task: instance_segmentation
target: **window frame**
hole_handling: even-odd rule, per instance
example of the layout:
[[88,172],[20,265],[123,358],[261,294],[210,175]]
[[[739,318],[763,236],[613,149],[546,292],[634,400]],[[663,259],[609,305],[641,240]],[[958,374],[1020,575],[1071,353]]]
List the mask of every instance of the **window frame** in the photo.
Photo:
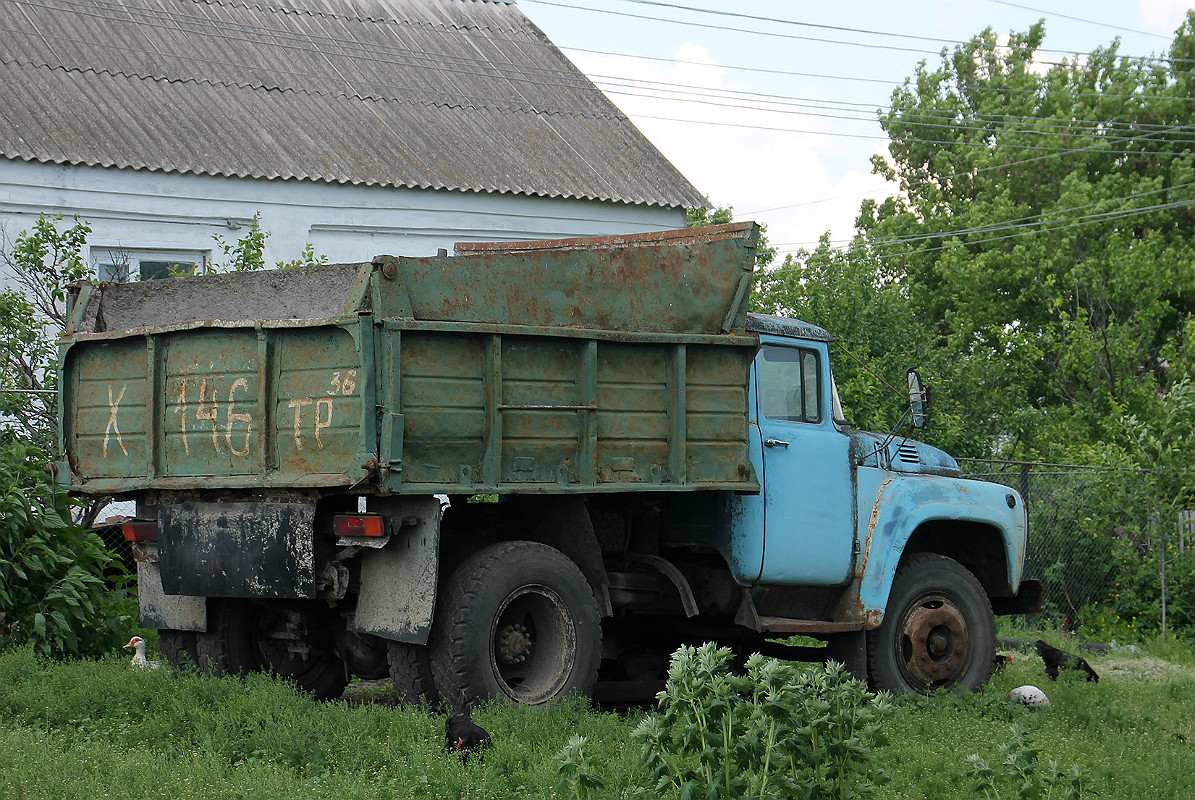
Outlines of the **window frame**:
[[[764,364],[793,363],[797,365],[797,375],[800,385],[786,387],[785,404],[787,408],[787,395],[795,389],[800,400],[800,418],[789,415],[775,416],[767,412],[772,398],[764,394],[772,389],[765,380],[760,380],[758,388],[760,397],[759,414],[770,421],[806,424],[820,424],[825,420],[821,364],[822,354],[816,349],[799,345],[786,345],[766,342],[761,345],[760,356],[760,364],[763,369],[768,369]],[[774,360],[767,358],[769,351],[791,353],[796,355],[795,360]],[[809,410],[808,403],[812,399],[816,405],[812,415]],[[813,377],[811,382],[806,376]]]

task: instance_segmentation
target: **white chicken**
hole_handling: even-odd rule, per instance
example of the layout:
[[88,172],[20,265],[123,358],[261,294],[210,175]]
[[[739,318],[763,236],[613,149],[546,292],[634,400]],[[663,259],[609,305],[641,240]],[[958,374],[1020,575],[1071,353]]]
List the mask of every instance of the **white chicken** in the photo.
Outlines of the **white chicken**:
[[141,669],[159,669],[162,664],[158,661],[148,661],[145,654],[146,643],[140,636],[134,636],[130,640],[123,648],[132,648],[135,652],[131,662],[134,667]]

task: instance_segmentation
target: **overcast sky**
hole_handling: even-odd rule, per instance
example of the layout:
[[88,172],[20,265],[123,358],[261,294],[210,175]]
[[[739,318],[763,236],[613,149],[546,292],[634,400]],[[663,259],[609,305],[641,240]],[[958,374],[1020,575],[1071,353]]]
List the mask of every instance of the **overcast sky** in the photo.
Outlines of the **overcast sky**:
[[[965,40],[989,26],[1002,34],[1024,30],[1040,18],[1046,19],[1045,59],[1091,50],[1120,37],[1122,55],[1162,54],[1194,0],[849,0],[810,2],[779,0],[518,0],[519,7],[590,77],[715,205],[733,205],[737,219],[754,219],[768,225],[770,240],[784,251],[813,242],[828,229],[836,240],[849,238],[861,199],[890,193],[884,182],[870,174],[870,156],[887,148],[875,111],[887,106],[892,90],[924,59],[936,66],[942,46]],[[764,101],[773,111],[740,107]]]

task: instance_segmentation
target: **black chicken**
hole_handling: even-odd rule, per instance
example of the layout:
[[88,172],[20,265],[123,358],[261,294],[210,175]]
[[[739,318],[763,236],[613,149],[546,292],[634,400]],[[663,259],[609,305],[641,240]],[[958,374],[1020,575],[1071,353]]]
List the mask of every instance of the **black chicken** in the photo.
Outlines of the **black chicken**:
[[462,702],[446,720],[446,738],[444,748],[444,752],[460,754],[461,760],[467,762],[470,754],[475,753],[480,758],[482,750],[490,745],[491,739],[487,731],[475,723],[471,717],[470,704],[462,698]]
[[1068,653],[1053,646],[1042,640],[1036,640],[1035,645],[1038,653],[1045,664],[1046,672],[1051,680],[1056,680],[1060,669],[1067,669],[1080,670],[1086,672],[1088,681],[1099,682],[1099,676],[1085,659]]

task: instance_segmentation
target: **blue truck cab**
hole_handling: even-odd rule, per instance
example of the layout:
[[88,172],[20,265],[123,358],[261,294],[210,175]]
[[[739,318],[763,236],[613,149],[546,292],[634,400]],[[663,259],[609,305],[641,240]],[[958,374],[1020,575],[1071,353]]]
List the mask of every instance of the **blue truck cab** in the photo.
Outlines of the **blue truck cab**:
[[797,320],[751,314],[747,328],[759,335],[760,349],[752,366],[749,403],[751,457],[763,488],[759,495],[738,495],[731,500],[723,552],[751,607],[740,609],[738,623],[769,633],[805,633],[839,641],[837,651],[878,687],[906,693],[959,685],[976,688],[988,679],[994,666],[994,614],[1034,610],[1040,590],[1036,582],[1022,582],[1028,528],[1023,499],[1013,490],[998,484],[962,479],[958,463],[945,452],[902,435],[884,435],[854,430],[844,417],[830,368],[831,335],[820,327]]

